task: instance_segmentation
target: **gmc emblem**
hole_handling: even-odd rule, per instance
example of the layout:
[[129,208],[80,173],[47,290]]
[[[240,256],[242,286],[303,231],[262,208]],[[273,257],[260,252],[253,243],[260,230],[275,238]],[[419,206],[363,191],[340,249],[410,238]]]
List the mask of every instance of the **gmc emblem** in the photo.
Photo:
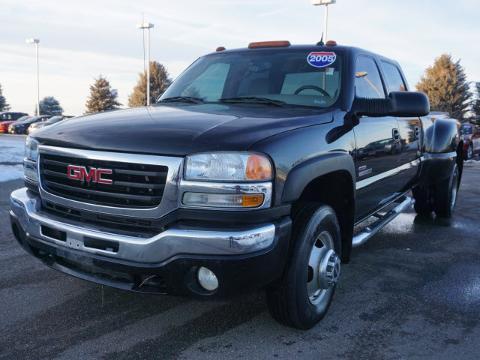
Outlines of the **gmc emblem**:
[[91,167],[89,170],[84,166],[68,165],[67,170],[67,176],[69,179],[83,182],[88,183],[96,183],[101,184],[110,185],[114,182],[110,179],[101,178],[104,175],[110,175],[114,172],[110,169],[105,169],[95,168]]

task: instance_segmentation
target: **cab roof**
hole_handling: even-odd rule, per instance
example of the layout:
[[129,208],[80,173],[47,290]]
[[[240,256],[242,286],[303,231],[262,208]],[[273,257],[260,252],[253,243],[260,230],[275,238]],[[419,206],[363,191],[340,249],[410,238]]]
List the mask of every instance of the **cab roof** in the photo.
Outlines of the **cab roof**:
[[[253,48],[249,47],[232,49],[226,49],[223,47],[219,47],[216,52],[210,54],[230,53],[251,52],[273,51],[284,52],[302,50],[307,51],[333,51],[345,55],[353,57],[358,54],[369,55],[379,59],[394,63],[398,65],[398,62],[394,60],[373,52],[360,48],[351,46],[339,45],[330,46],[314,44],[298,44],[300,45],[278,46],[264,46]],[[274,43],[272,42],[261,42],[264,43]],[[258,44],[257,42],[252,44]]]

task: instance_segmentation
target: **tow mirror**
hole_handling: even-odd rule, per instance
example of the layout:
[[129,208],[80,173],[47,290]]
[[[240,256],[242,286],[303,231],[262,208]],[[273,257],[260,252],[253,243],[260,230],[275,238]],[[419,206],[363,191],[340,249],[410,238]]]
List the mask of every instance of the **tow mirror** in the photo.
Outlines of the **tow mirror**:
[[352,113],[358,117],[362,116],[377,117],[387,116],[410,117],[425,116],[429,114],[430,110],[430,106],[428,98],[425,94],[417,92],[390,92],[388,99],[377,99],[355,98],[352,108]]

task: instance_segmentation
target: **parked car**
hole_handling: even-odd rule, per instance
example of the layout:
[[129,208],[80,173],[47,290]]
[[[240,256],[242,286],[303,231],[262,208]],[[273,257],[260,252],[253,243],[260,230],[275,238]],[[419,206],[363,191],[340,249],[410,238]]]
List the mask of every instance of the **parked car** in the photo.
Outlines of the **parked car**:
[[50,116],[47,116],[44,115],[40,116],[30,116],[25,118],[20,121],[16,121],[8,126],[8,133],[13,134],[26,134],[28,129],[31,124],[47,120]]
[[[423,94],[410,91],[399,63],[368,51],[334,44],[293,46],[288,42],[251,43],[247,49],[214,52],[199,59],[172,83],[155,106],[90,115],[59,123],[26,138],[25,187],[11,193],[11,225],[16,238],[23,248],[52,268],[88,281],[137,292],[184,295],[205,298],[221,297],[256,288],[266,288],[268,306],[273,317],[285,325],[308,330],[324,317],[333,298],[342,266],[350,260],[352,247],[361,246],[414,202],[419,215],[450,218],[454,210],[463,167],[462,147],[456,120],[445,118],[430,120],[428,98]],[[369,156],[357,159],[356,154],[363,149]]]
[[44,121],[34,123],[30,125],[27,131],[27,134],[31,134],[36,131],[45,127],[48,126],[52,125],[66,119],[66,117],[62,116],[54,116]]
[[20,112],[11,112],[7,111],[5,112],[0,112],[0,122],[3,121],[15,121],[21,118],[22,117],[27,116],[28,114]]
[[0,122],[0,133],[8,133],[8,130],[9,126],[17,121],[21,121],[26,119],[30,116],[24,116],[17,120],[13,120],[5,121]]
[[27,114],[21,113],[7,112],[4,112],[0,113],[0,133],[7,133],[9,125],[18,120],[27,116]]
[[464,145],[464,150],[466,159],[472,159],[475,155],[480,153],[480,126],[475,124],[467,123],[469,124],[463,124],[460,129],[461,134]]

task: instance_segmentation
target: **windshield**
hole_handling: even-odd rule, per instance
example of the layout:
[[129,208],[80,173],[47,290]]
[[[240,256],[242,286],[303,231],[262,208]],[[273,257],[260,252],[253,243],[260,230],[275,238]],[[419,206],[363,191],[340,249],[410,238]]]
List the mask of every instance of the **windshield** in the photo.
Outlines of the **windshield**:
[[231,53],[222,53],[210,55],[199,59],[178,78],[161,97],[160,102],[165,102],[186,100],[212,103],[227,102],[250,102],[261,99],[258,103],[270,105],[281,105],[304,106],[324,108],[334,105],[340,94],[341,74],[341,57],[332,52],[312,52],[307,50],[281,51],[277,50],[267,51],[246,51]]

